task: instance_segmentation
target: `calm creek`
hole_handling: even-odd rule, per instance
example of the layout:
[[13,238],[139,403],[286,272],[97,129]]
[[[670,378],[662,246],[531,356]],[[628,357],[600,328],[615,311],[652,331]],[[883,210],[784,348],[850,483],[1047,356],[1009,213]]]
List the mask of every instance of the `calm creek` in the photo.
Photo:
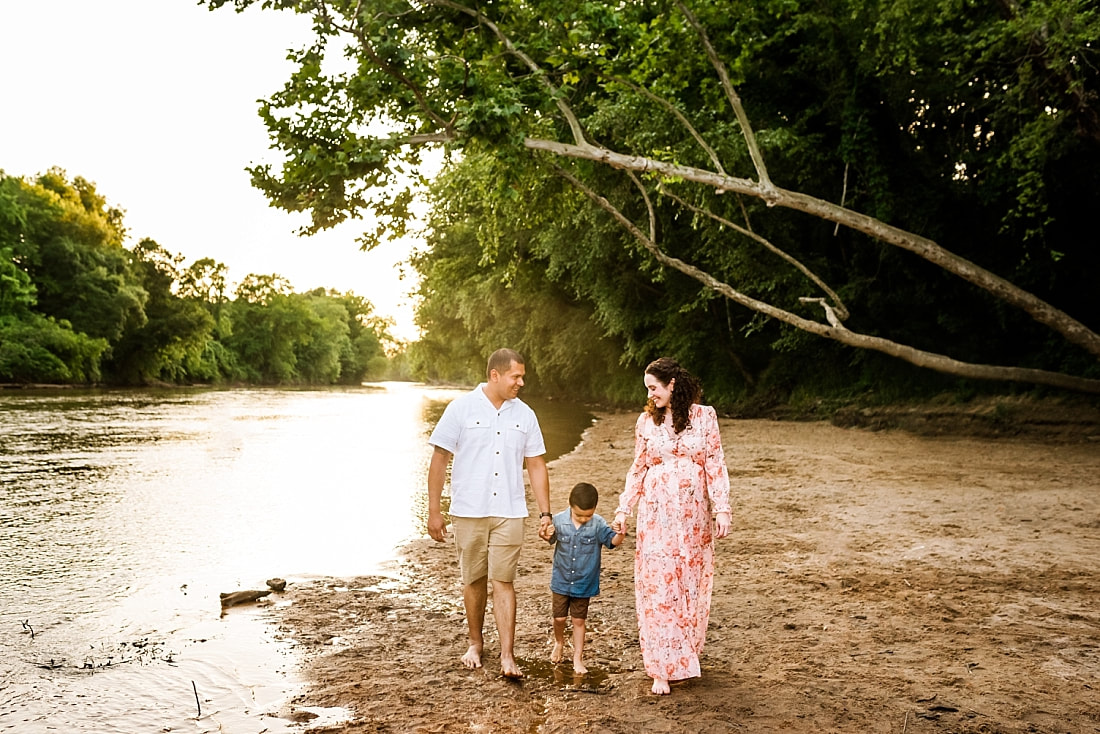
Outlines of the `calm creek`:
[[[222,615],[218,593],[265,588],[265,580],[379,573],[405,539],[425,534],[427,437],[446,404],[461,392],[407,383],[381,383],[342,389],[7,390],[0,397],[0,732],[291,732],[302,728],[274,715],[299,686],[292,644],[277,639],[267,604],[234,607]],[[593,418],[584,407],[563,401],[530,401],[540,416],[550,459],[572,450]]]

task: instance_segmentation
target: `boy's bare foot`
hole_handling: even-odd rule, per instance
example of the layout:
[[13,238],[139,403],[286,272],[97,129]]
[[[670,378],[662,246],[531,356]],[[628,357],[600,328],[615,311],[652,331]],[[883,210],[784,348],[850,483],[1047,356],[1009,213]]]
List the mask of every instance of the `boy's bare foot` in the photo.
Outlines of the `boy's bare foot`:
[[668,695],[670,692],[670,687],[668,682],[666,679],[654,678],[651,692],[655,695]]
[[563,642],[555,641],[552,650],[550,657],[551,662],[555,664],[559,663],[563,658]]
[[481,650],[480,646],[474,645],[470,645],[466,653],[462,656],[461,661],[464,666],[469,669],[482,668],[481,657]]
[[584,675],[588,673],[588,670],[581,660],[574,658],[573,663],[573,667],[574,673],[580,675]]
[[502,656],[501,659],[501,667],[502,675],[507,678],[519,679],[524,677],[523,674],[515,660],[511,658],[506,658]]

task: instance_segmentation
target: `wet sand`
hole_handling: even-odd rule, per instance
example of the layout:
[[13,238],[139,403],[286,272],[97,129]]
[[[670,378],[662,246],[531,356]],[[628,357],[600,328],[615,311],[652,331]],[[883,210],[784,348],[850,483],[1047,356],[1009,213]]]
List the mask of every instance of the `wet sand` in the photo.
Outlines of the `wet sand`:
[[[283,634],[296,642],[310,686],[278,715],[308,722],[310,707],[344,707],[351,719],[310,731],[371,732],[635,733],[642,732],[1100,732],[1100,420],[1090,411],[1084,419],[1000,423],[1001,437],[984,437],[956,418],[944,436],[809,423],[722,419],[721,428],[735,500],[732,536],[719,542],[713,607],[701,678],[673,684],[671,696],[651,696],[638,649],[632,584],[633,538],[604,555],[603,594],[591,602],[586,659],[591,674],[574,678],[569,662],[551,666],[550,547],[536,538],[532,521],[518,579],[517,652],[529,676],[519,683],[501,678],[496,637],[490,616],[483,670],[468,671],[458,661],[466,649],[465,626],[453,545],[414,540],[387,576],[292,583],[274,611]],[[591,481],[601,492],[600,513],[609,517],[631,460],[634,414],[602,414],[577,450],[551,463],[552,505],[558,511],[575,481]]]

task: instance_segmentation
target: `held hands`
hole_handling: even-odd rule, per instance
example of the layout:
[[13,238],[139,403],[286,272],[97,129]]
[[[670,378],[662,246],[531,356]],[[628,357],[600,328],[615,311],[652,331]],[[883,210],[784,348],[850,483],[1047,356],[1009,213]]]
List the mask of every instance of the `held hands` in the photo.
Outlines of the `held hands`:
[[627,526],[627,517],[626,513],[621,513],[616,513],[613,521],[610,526],[613,531],[618,534],[626,534],[628,529]]
[[715,517],[715,538],[720,539],[725,537],[729,534],[731,522],[731,515],[727,512],[720,512]]
[[548,541],[555,536],[555,529],[551,518],[544,516],[540,518],[540,525],[538,531],[538,536],[542,539]]

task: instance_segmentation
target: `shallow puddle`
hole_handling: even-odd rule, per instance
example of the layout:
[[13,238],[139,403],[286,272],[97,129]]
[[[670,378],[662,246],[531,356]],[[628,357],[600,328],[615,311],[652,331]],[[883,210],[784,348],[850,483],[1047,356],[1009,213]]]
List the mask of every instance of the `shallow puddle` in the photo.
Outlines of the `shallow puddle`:
[[572,666],[569,662],[555,664],[543,659],[519,659],[518,661],[526,679],[546,681],[564,691],[598,694],[608,693],[612,687],[608,672],[594,667],[589,667],[588,672],[582,675],[574,673]]

